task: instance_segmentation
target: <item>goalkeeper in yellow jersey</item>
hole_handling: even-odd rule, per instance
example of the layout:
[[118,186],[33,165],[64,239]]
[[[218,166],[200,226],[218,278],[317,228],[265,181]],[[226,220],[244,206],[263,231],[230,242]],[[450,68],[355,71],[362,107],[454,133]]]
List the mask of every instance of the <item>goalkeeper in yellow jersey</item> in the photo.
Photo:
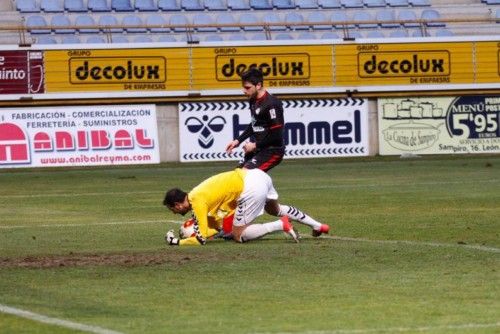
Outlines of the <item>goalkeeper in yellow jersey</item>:
[[[318,222],[296,208],[278,203],[278,195],[268,174],[259,169],[237,169],[232,171],[221,173],[207,179],[187,193],[178,188],[174,188],[167,191],[163,204],[174,213],[184,215],[191,211],[194,222],[195,235],[185,239],[180,239],[176,237],[173,230],[167,232],[165,239],[169,245],[204,245],[209,237],[215,235],[223,224],[224,219],[228,220],[234,211],[232,230],[233,239],[238,242],[245,242],[260,238],[272,232],[283,231],[298,242],[298,237],[289,220],[295,220],[310,226],[313,230],[313,236],[318,236],[329,231],[329,226]],[[281,217],[278,221],[260,224],[251,223],[265,211],[270,214]]]

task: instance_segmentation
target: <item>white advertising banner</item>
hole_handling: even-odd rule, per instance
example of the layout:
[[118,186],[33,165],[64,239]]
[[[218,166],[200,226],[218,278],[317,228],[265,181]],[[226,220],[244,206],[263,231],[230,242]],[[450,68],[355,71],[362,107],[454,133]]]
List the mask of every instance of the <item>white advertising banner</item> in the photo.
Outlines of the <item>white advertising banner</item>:
[[378,99],[379,131],[380,155],[421,154],[459,154],[482,153],[500,153],[500,96],[464,96],[460,97],[430,97],[383,99]]
[[[368,156],[368,105],[366,99],[348,99],[290,100],[283,101],[285,124],[285,130],[286,158],[302,158],[348,156]],[[180,162],[199,161],[238,160],[243,157],[242,145],[230,155],[225,153],[225,146],[242,132],[250,122],[250,111],[247,102],[215,102],[213,103],[183,103],[179,105]]]
[[141,164],[160,163],[159,153],[155,105],[115,105],[113,106],[89,106],[22,108],[10,108],[0,109],[0,168],[28,167],[83,166]]

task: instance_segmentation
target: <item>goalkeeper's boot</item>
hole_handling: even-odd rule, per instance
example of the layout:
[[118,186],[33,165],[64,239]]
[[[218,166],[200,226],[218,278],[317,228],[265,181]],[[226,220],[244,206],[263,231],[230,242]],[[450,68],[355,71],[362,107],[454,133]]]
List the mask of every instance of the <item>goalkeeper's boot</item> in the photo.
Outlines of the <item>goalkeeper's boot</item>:
[[290,222],[288,217],[287,216],[283,216],[279,219],[282,221],[283,231],[293,238],[294,241],[298,243],[299,241],[299,237],[298,233]]
[[325,224],[321,224],[320,228],[318,230],[314,229],[312,231],[312,236],[314,237],[318,237],[322,235],[323,234],[328,234],[330,228],[329,225]]

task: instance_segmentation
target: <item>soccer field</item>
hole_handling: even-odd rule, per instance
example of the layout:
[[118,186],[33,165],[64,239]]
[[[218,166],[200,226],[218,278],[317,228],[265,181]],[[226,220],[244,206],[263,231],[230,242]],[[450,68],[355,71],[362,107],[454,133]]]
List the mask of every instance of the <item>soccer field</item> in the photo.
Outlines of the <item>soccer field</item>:
[[[440,157],[414,159],[385,158],[300,160],[287,160],[270,172],[282,203],[296,206],[331,227],[331,234],[313,240],[307,227],[295,223],[302,236],[301,243],[295,244],[285,235],[275,234],[245,245],[216,239],[201,247],[168,247],[162,238],[168,229],[177,229],[183,217],[173,215],[161,205],[166,188],[177,186],[189,189],[207,177],[232,168],[232,163],[170,164],[155,166],[73,169],[0,170],[0,333],[304,333],[317,334],[412,333],[500,333],[500,156]],[[270,221],[276,218],[264,215],[258,221]]]

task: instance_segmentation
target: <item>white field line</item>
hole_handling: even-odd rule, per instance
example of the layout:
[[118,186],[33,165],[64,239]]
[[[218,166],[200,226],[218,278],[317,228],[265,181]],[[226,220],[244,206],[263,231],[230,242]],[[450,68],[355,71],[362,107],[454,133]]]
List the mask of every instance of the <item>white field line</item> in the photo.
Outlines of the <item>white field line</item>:
[[[487,179],[485,180],[453,181],[431,182],[408,182],[386,183],[359,184],[343,185],[318,185],[307,187],[308,186],[294,187],[281,187],[277,190],[319,189],[328,189],[361,188],[384,187],[406,187],[417,186],[440,185],[463,184],[492,183],[496,183],[500,182],[500,179]],[[117,192],[91,192],[69,193],[56,193],[30,194],[8,195],[0,195],[0,199],[21,198],[69,197],[88,196],[97,196],[120,195],[154,194],[164,193],[162,189],[161,191],[139,191]]]
[[500,321],[495,323],[488,323],[484,324],[478,323],[461,324],[453,325],[431,326],[413,327],[403,327],[381,328],[355,329],[348,329],[326,330],[318,331],[286,332],[264,332],[252,333],[255,334],[354,334],[377,333],[393,333],[416,332],[430,332],[446,330],[450,331],[465,330],[470,330],[500,327]]
[[43,315],[24,310],[19,309],[0,304],[0,312],[29,319],[34,321],[58,326],[81,331],[90,333],[101,334],[121,334],[123,333],[111,330],[96,326],[88,325],[83,324],[61,319],[50,317]]

